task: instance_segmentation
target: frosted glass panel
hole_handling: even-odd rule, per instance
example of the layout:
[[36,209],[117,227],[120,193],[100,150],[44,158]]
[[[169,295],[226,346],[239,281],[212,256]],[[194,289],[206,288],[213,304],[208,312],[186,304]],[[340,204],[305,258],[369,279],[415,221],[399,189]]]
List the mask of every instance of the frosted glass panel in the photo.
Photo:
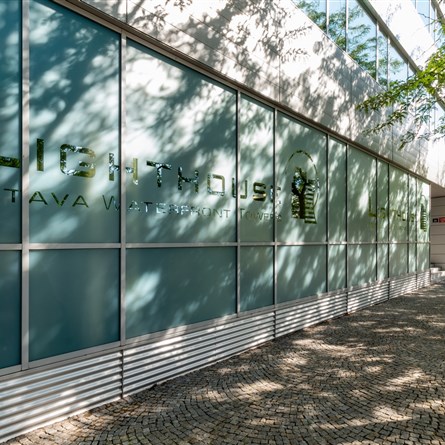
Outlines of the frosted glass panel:
[[215,248],[183,248],[161,249],[132,249],[127,251],[127,271],[126,314],[127,336],[132,337],[212,319],[236,312],[236,250],[232,248]]
[[273,150],[274,146],[273,135],[274,114],[272,109],[265,107],[246,97],[242,97],[241,102],[239,124],[240,122],[240,177],[239,186],[240,201],[241,241],[273,241],[273,220],[274,216],[273,201]]
[[30,359],[35,360],[109,343],[119,340],[119,251],[105,249],[103,250],[66,250],[32,251],[30,257]]
[[423,272],[428,270],[430,266],[430,245],[428,244],[417,244],[417,271],[418,273]]
[[372,282],[376,280],[377,267],[376,260],[376,246],[372,244],[368,245],[348,245],[348,262],[349,286],[353,286],[360,285]]
[[418,181],[417,192],[417,240],[421,242],[429,242],[430,220],[430,188],[428,184]]
[[278,298],[278,302],[282,302],[289,301],[308,296],[319,294],[326,291],[326,246],[283,246],[278,248],[278,281],[277,286]]
[[346,179],[346,146],[330,138],[329,145],[328,161],[329,191],[328,209],[329,213],[329,241],[340,242],[346,240]]
[[389,272],[391,277],[406,274],[408,271],[408,244],[390,244],[390,263]]
[[400,170],[391,166],[389,167],[390,175],[390,241],[408,241],[408,221],[409,213],[408,190],[408,175]]
[[116,209],[119,205],[119,177],[110,166],[110,159],[119,160],[119,35],[49,1],[37,0],[30,3],[30,234],[31,242],[119,242],[119,213]]
[[416,272],[417,270],[417,245],[414,243],[408,245],[408,272]]
[[21,138],[20,129],[21,101],[20,68],[20,45],[21,1],[1,1],[0,6],[0,39],[1,43],[0,48],[0,176],[0,243],[19,243],[21,236],[20,226],[21,194],[20,178],[21,172],[21,155],[20,144]]
[[346,245],[332,245],[328,247],[328,291],[339,289],[346,288]]
[[273,266],[273,248],[265,247],[241,247],[241,254],[240,300],[240,307],[241,311],[246,311],[268,306],[273,305],[273,285],[274,281]]
[[371,242],[376,240],[377,209],[376,164],[376,160],[365,153],[355,149],[349,148],[348,157],[348,240],[354,242]]
[[377,231],[378,241],[388,241],[389,231],[389,183],[388,164],[377,160]]
[[388,244],[377,244],[377,280],[383,280],[388,278],[389,268],[389,259],[388,255],[389,253],[389,249]]
[[409,193],[408,197],[409,205],[409,216],[408,220],[409,240],[411,242],[417,242],[418,213],[417,206],[417,179],[413,177],[409,176]]
[[236,118],[236,95],[234,91],[190,69],[180,65],[130,40],[127,47],[126,97],[127,117],[126,123],[127,187],[127,238],[129,242],[195,242],[234,241],[236,237]]
[[11,251],[1,251],[0,254],[0,368],[8,367],[20,363],[21,347],[21,320],[20,283],[20,253]]
[[277,202],[277,211],[280,217],[278,224],[278,240],[291,242],[302,241],[326,241],[326,135],[316,130],[306,126],[284,115],[279,113],[277,129],[277,147],[276,180],[279,187]]

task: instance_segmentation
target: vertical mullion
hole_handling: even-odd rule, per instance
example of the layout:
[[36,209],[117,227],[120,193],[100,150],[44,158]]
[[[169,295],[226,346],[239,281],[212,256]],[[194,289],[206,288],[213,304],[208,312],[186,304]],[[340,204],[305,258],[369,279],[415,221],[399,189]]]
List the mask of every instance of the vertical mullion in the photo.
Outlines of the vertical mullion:
[[346,170],[345,181],[345,204],[346,218],[345,222],[346,242],[346,262],[345,266],[346,272],[346,286],[348,289],[350,283],[349,276],[349,227],[348,220],[349,222],[348,188],[348,176],[349,154],[350,148],[347,144],[345,155]]
[[326,141],[326,192],[325,196],[327,197],[326,202],[325,208],[326,214],[326,232],[325,236],[326,246],[326,250],[325,254],[326,260],[326,291],[329,291],[329,257],[330,244],[329,223],[330,219],[329,218],[329,200],[330,196],[329,195],[330,187],[329,166],[330,144],[330,136],[331,135],[327,134]]
[[272,162],[273,174],[273,237],[273,303],[275,307],[278,301],[277,290],[277,277],[278,273],[277,260],[277,200],[278,193],[277,187],[278,187],[276,175],[276,143],[277,135],[276,137],[277,129],[277,110],[278,109],[274,108],[273,131],[273,158]]
[[120,139],[119,143],[120,149],[120,235],[120,342],[123,347],[126,342],[126,322],[125,303],[126,281],[126,191],[125,158],[126,116],[126,102],[125,98],[126,82],[126,49],[127,39],[125,33],[122,33],[121,37],[120,60],[120,74],[121,78],[120,85]]
[[236,175],[237,179],[236,194],[236,243],[236,263],[237,267],[236,284],[236,314],[240,314],[241,270],[241,234],[240,225],[241,221],[240,214],[240,176],[241,174],[240,165],[240,107],[241,95],[239,90],[237,90],[236,101]]
[[30,74],[29,45],[29,2],[22,2],[22,57],[21,61],[22,75],[22,111],[21,115],[22,125],[22,180],[22,199],[21,206],[22,218],[21,222],[22,236],[22,262],[21,291],[22,298],[21,311],[21,357],[22,369],[29,369],[29,269],[30,265],[29,258],[29,100],[30,96],[29,89]]

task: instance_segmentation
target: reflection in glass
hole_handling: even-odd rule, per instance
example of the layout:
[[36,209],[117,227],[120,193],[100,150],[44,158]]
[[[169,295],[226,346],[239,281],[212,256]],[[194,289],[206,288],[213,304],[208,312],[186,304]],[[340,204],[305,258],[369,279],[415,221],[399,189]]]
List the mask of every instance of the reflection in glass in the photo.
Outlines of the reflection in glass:
[[127,251],[127,281],[125,306],[127,337],[134,337],[179,326],[187,325],[236,313],[236,250],[232,248],[202,248],[132,249]]
[[278,272],[277,295],[279,303],[319,294],[326,292],[326,274],[327,270],[326,257],[326,246],[280,246],[278,249]]
[[30,289],[29,312],[30,351],[30,360],[36,360],[117,341],[119,340],[119,251],[104,248],[103,250],[64,250],[34,251],[30,253]]
[[378,56],[378,73],[377,77],[378,81],[385,89],[388,85],[388,63],[389,59],[388,48],[388,37],[379,30],[377,34]]
[[328,0],[329,2],[328,34],[335,43],[342,49],[346,51],[346,0]]
[[408,66],[406,61],[403,58],[395,47],[391,43],[389,46],[389,82],[401,81],[402,82],[407,79],[407,70]]
[[[30,207],[30,238],[32,242],[64,242],[68,243],[95,242],[119,242],[119,183],[117,172],[119,167],[114,165],[110,175],[110,155],[119,160],[119,114],[120,38],[118,34],[65,8],[46,0],[30,1]],[[106,206],[111,201],[117,202],[116,206]]]
[[376,77],[376,21],[367,14],[357,0],[348,0],[348,29],[347,48],[348,52],[354,60],[374,78]]
[[303,10],[308,17],[324,31],[326,32],[326,0],[294,0],[295,4],[302,10]]
[[0,39],[2,43],[0,47],[0,180],[0,243],[19,243],[21,238],[20,223],[21,196],[20,185],[21,168],[20,131],[21,99],[20,68],[21,41],[20,36],[21,10],[21,1],[1,1],[0,6]]
[[240,311],[247,311],[269,306],[273,304],[273,285],[274,281],[273,266],[273,249],[270,247],[241,247],[241,263],[240,292]]
[[21,352],[21,320],[20,283],[20,253],[11,251],[0,251],[0,368],[3,368],[19,364]]

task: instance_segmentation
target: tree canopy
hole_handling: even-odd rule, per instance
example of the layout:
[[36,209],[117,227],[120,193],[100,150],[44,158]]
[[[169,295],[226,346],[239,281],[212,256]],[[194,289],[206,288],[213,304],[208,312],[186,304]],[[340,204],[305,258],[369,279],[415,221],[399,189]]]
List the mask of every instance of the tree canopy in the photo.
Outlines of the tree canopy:
[[[391,83],[388,89],[370,97],[358,105],[358,109],[368,113],[383,111],[387,114],[381,122],[365,131],[367,133],[378,133],[397,124],[409,123],[408,128],[400,138],[399,143],[399,149],[403,148],[409,143],[415,140],[422,139],[428,140],[445,136],[445,116],[441,109],[444,105],[445,93],[445,43],[444,41],[430,57],[424,67],[416,72],[405,81],[396,81]],[[443,33],[445,25],[441,25]]]

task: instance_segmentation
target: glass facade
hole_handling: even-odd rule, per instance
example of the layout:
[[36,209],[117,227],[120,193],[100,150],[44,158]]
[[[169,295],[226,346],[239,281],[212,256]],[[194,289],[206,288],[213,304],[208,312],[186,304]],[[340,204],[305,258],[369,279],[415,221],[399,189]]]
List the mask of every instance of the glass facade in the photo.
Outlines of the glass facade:
[[[44,0],[30,2],[29,70],[25,72],[18,57],[21,41],[19,2],[0,2],[1,14],[10,17],[0,28],[4,40],[0,98],[7,106],[1,107],[0,220],[0,369],[78,355],[91,348],[121,345],[144,336],[265,308],[413,272],[421,273],[429,268],[429,187],[425,182],[266,104],[52,2]],[[29,104],[29,145],[21,147],[22,104]],[[22,102],[20,78],[29,76],[30,92]],[[357,22],[375,26],[368,16],[357,14]],[[361,37],[357,33],[356,51],[360,53]],[[20,159],[28,157],[30,165],[22,166]]]

